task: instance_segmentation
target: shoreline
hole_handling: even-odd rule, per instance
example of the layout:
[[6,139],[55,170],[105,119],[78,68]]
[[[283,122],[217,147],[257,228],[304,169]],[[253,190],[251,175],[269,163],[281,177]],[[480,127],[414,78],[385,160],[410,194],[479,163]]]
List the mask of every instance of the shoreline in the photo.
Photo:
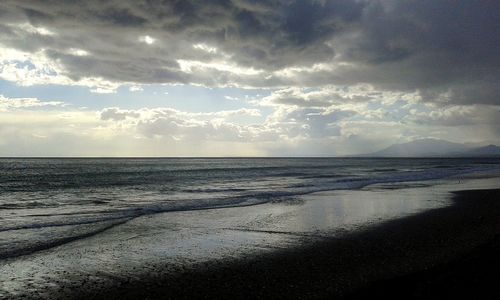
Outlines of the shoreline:
[[[246,259],[209,262],[194,269],[187,269],[176,274],[162,275],[161,270],[151,270],[150,274],[132,282],[120,282],[98,291],[79,291],[80,298],[104,299],[109,298],[129,299],[208,298],[214,297],[227,298],[318,298],[337,297],[358,298],[376,293],[391,297],[409,297],[418,298],[422,294],[431,295],[443,293],[445,288],[451,289],[462,288],[474,295],[488,295],[489,291],[484,287],[479,291],[470,280],[470,286],[464,286],[463,281],[467,274],[490,274],[485,270],[474,270],[475,265],[466,262],[476,260],[498,262],[489,255],[481,257],[490,247],[498,251],[498,237],[500,233],[500,202],[498,198],[500,189],[490,189],[453,192],[453,205],[422,212],[399,219],[391,220],[367,229],[341,237],[317,241],[290,249],[283,249]],[[441,287],[436,278],[442,278],[446,273],[448,285]],[[394,287],[395,282],[399,286],[404,286],[405,290]]]
[[[489,190],[498,188],[499,177],[473,177],[461,182],[454,179],[424,183],[377,184],[364,189],[313,193],[308,195],[255,206],[156,214],[137,218],[93,236],[27,255],[0,261],[0,299],[105,299],[113,297],[121,299],[150,299],[223,297],[228,298],[313,298],[350,297],[351,293],[380,293],[385,297],[378,287],[391,286],[394,279],[421,272],[423,269],[441,265],[470,252],[499,233],[497,220],[491,218],[500,205],[491,199],[481,201],[481,189]],[[428,243],[429,233],[436,231],[443,241],[437,244]],[[455,190],[473,190],[464,195],[452,197]],[[476,223],[473,216],[482,216],[487,222]],[[494,189],[489,198],[495,197],[500,192]],[[475,226],[464,226],[464,220]]]

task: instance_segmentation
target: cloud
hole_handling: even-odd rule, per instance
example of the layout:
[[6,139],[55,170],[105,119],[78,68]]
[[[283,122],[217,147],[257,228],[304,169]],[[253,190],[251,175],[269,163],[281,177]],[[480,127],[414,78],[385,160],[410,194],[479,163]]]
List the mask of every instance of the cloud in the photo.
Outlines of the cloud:
[[258,116],[257,110],[251,110],[243,109],[232,111],[223,111],[212,113],[188,113],[165,107],[151,109],[145,108],[134,110],[126,110],[115,107],[111,107],[103,109],[99,113],[100,119],[104,121],[113,121],[120,125],[127,130],[136,130],[141,134],[149,138],[157,136],[166,136],[173,137],[177,139],[183,138],[194,139],[203,139],[213,137],[213,135],[204,134],[209,131],[216,132],[220,129],[226,129],[230,127],[237,128],[237,127],[223,121],[224,118],[240,115]]
[[[306,150],[300,143],[308,143],[311,153],[326,153],[328,141],[337,148],[330,148],[330,153],[344,154],[364,152],[367,148],[374,150],[398,141],[402,142],[421,137],[434,137],[458,141],[483,139],[493,140],[499,131],[498,124],[499,110],[497,106],[475,105],[445,106],[422,102],[419,93],[408,94],[373,90],[370,86],[357,86],[342,88],[336,86],[313,90],[293,89],[278,90],[255,102],[261,106],[271,106],[274,110],[264,118],[260,110],[247,108],[226,111],[198,113],[186,112],[164,107],[151,109],[125,110],[117,108],[108,108],[101,111],[101,119],[114,121],[121,130],[132,131],[146,138],[168,138],[178,142],[199,141],[217,141],[251,143],[260,143],[273,142],[277,148],[288,147]],[[469,132],[473,129],[481,134],[476,133],[474,138],[464,136],[461,132]],[[243,117],[254,118],[252,122],[238,122]],[[460,130],[446,130],[451,126],[460,127]],[[296,100],[289,101],[290,97]]]
[[111,108],[107,108],[103,109],[100,113],[100,116],[101,120],[110,120],[119,121],[124,120],[128,117],[129,118],[136,118],[140,116],[141,115],[137,112],[130,110],[122,110],[116,107],[109,107]]
[[[127,131],[134,131],[147,138],[155,138],[168,137],[176,140],[209,141],[238,141],[247,143],[299,139],[305,140],[311,138],[315,139],[327,138],[341,135],[339,122],[356,114],[354,111],[331,108],[326,109],[292,108],[280,108],[261,121],[262,116],[259,110],[245,108],[236,110],[202,113],[195,113],[185,112],[169,108],[163,108],[128,110],[112,107],[101,110],[99,114],[101,120],[114,122],[117,128]],[[257,118],[254,122],[240,122],[242,117]]]
[[[95,77],[71,78],[63,72],[63,68],[60,63],[47,57],[45,51],[39,51],[32,53],[0,47],[0,78],[14,82],[21,86],[44,85],[54,84],[61,85],[77,85],[89,87],[91,92],[100,93],[114,93],[121,83],[108,81],[100,77]],[[71,53],[77,57],[81,56],[81,50],[77,50],[71,49]]]
[[4,96],[0,94],[0,111],[6,111],[20,109],[32,109],[46,107],[63,107],[65,106],[64,102],[58,101],[41,101],[36,98],[9,98]]
[[[494,1],[394,1],[330,0],[320,1],[250,1],[242,0],[207,2],[191,1],[148,2],[134,1],[87,1],[83,2],[53,1],[50,6],[40,2],[5,0],[0,5],[0,44],[3,50],[10,49],[26,55],[24,59],[2,59],[0,77],[25,84],[58,83],[90,86],[96,91],[110,91],[122,84],[178,83],[213,86],[261,87],[265,88],[312,87],[367,84],[386,91],[420,92],[426,101],[438,102],[445,93],[452,103],[469,105],[475,103],[498,104],[500,65],[498,54],[500,50],[498,19],[500,8]],[[97,87],[99,80],[108,82],[107,87]]]
[[375,89],[371,86],[366,84],[348,86],[340,86],[330,85],[319,88],[310,89],[304,88],[292,87],[273,91],[270,95],[263,98],[257,101],[253,101],[253,103],[265,106],[279,106],[283,105],[287,106],[310,107],[328,107],[334,105],[355,105],[360,103],[364,103],[372,101],[380,101],[387,104],[402,100],[406,101],[410,103],[420,101],[422,97],[418,92],[395,92]]
[[406,120],[420,124],[426,124],[446,126],[460,126],[467,125],[488,124],[499,125],[500,115],[500,107],[483,105],[472,106],[456,105],[458,106],[437,107],[433,107],[431,111],[425,111],[411,110],[409,114],[406,116]]
[[[381,147],[393,142],[428,136],[456,140],[499,140],[500,49],[499,6],[494,1],[326,0],[285,1],[281,0],[258,1],[242,0],[205,1],[72,1],[52,0],[48,2],[3,0],[0,6],[0,78],[17,84],[19,88],[36,85],[84,86],[97,93],[125,93],[142,91],[144,86],[167,85],[189,85],[213,88],[237,87],[230,90],[219,90],[224,110],[208,112],[183,111],[167,107],[141,107],[140,102],[135,102],[135,109],[122,109],[131,105],[101,106],[111,102],[91,103],[95,110],[83,109],[79,111],[58,101],[43,101],[36,98],[10,98],[0,96],[3,130],[0,134],[4,140],[16,141],[16,135],[27,138],[20,145],[33,138],[39,143],[64,142],[79,138],[105,152],[104,140],[145,150],[146,145],[172,153],[188,152],[198,142],[215,153],[218,146],[252,149],[250,153],[341,154]],[[244,97],[244,88],[259,89],[259,95]],[[127,97],[146,96],[146,93],[129,93]],[[179,96],[173,92],[168,101],[174,101]],[[33,125],[20,124],[27,118]],[[187,87],[185,97],[191,97]]]
[[136,130],[138,134],[142,135],[148,138],[161,137],[168,137],[177,140],[207,140],[236,141],[249,142],[256,138],[255,131],[252,126],[247,126],[236,124],[229,120],[236,117],[261,117],[260,110],[243,108],[242,109],[225,111],[201,113],[191,113],[165,107],[150,109],[145,108],[136,110],[125,110],[115,107],[111,107],[100,110],[99,115],[101,120],[118,122],[127,130]]
[[433,114],[424,113],[430,104],[417,103],[409,105],[403,101],[387,103],[375,102],[362,103],[353,107],[332,105],[328,107],[303,107],[292,105],[278,106],[266,116],[260,110],[247,108],[214,112],[188,112],[166,107],[130,109],[110,107],[97,111],[86,109],[78,109],[58,103],[46,105],[36,98],[9,99],[2,96],[0,103],[16,103],[7,110],[0,110],[0,155],[113,155],[134,156],[155,155],[159,156],[180,155],[279,155],[343,155],[374,151],[396,142],[402,142],[421,137],[443,138],[454,141],[484,142],[498,140],[498,109],[487,106],[475,108],[468,106],[451,106]]
[[129,91],[134,92],[139,92],[144,90],[141,86],[137,86],[133,85],[135,86],[130,86],[129,89]]

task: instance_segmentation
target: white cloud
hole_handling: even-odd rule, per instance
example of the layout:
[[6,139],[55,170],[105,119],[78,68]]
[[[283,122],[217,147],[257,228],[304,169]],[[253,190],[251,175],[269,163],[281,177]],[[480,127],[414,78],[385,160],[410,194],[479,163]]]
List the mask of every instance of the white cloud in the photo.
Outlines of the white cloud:
[[241,99],[237,97],[228,96],[224,96],[225,99],[235,101],[237,101]]
[[36,98],[9,98],[4,96],[0,94],[0,111],[7,111],[15,109],[30,109],[44,107],[61,107],[65,106],[64,102],[58,101],[41,101]]
[[29,23],[22,23],[20,24],[6,24],[9,26],[15,27],[19,29],[20,30],[33,34],[38,34],[44,36],[52,36],[56,34],[52,31],[44,27],[36,27]]
[[76,48],[72,48],[68,50],[71,55],[78,56],[88,56],[89,54],[90,53],[85,50]]
[[[250,108],[213,112],[187,112],[165,107],[155,108],[125,109],[110,107],[98,111],[82,110],[64,106],[59,101],[44,102],[34,98],[9,99],[0,97],[0,155],[140,155],[319,155],[340,155],[375,151],[397,141],[401,142],[420,137],[432,136],[456,141],[465,140],[465,135],[469,135],[468,142],[495,140],[496,132],[487,129],[490,124],[461,125],[444,131],[441,122],[421,123],[408,120],[424,109],[419,104],[407,109],[413,112],[402,115],[399,120],[389,121],[382,116],[379,108],[352,110],[333,106],[312,108],[284,105],[276,107],[270,115],[263,116],[261,110]],[[459,115],[454,107],[452,116]],[[448,111],[441,116],[449,116]],[[495,120],[491,114],[491,123]]]
[[133,85],[135,86],[130,86],[129,89],[129,91],[133,92],[137,92],[145,90],[140,86]]
[[99,114],[101,120],[115,122],[112,126],[117,125],[125,130],[137,130],[138,134],[151,138],[156,137],[167,137],[172,138],[178,141],[183,140],[207,140],[226,141],[239,140],[243,142],[251,140],[257,136],[244,125],[234,123],[229,120],[235,117],[261,117],[260,111],[256,109],[248,109],[244,108],[236,110],[202,113],[194,113],[184,112],[170,108],[162,108],[130,110],[125,110],[114,107],[102,109]]
[[[75,86],[85,86],[90,88],[91,92],[100,93],[113,93],[121,84],[113,82],[97,77],[83,77],[76,80],[72,79],[66,75],[66,71],[62,65],[55,61],[47,57],[46,52],[42,50],[32,53],[25,52],[2,47],[0,43],[0,78],[5,80],[14,82],[19,85],[23,86],[44,85],[53,84]],[[89,52],[79,49],[72,49],[77,52],[72,54],[79,56],[87,56]]]
[[111,108],[106,108],[104,109],[99,113],[101,120],[108,120],[119,121],[124,120],[127,118],[138,118],[140,115],[140,113],[132,110],[122,110],[116,107],[109,107]]
[[426,124],[446,126],[474,125],[477,124],[499,124],[500,116],[500,107],[496,106],[486,105],[466,106],[462,105],[455,105],[443,107],[431,105],[431,109],[425,111],[414,109],[410,110],[410,112],[405,118],[405,120],[419,124]]
[[292,87],[275,90],[268,96],[253,102],[256,104],[271,106],[279,106],[284,105],[304,107],[326,107],[334,105],[355,105],[372,101],[377,101],[384,105],[390,105],[398,101],[405,101],[405,103],[415,103],[421,101],[421,97],[418,92],[414,91],[408,92],[397,92],[378,90],[373,86],[368,84],[359,84],[361,85],[341,86],[329,85],[324,87],[311,89],[296,87]]
[[195,44],[194,43],[193,48],[197,49],[210,53],[217,53],[217,48],[215,47],[211,47],[205,44],[201,43],[197,44]]
[[223,60],[219,61],[205,62],[193,60],[178,59],[177,61],[179,64],[181,71],[192,74],[209,74],[214,71],[225,72],[234,74],[239,75],[260,75],[263,71],[258,69],[245,67],[228,61]]

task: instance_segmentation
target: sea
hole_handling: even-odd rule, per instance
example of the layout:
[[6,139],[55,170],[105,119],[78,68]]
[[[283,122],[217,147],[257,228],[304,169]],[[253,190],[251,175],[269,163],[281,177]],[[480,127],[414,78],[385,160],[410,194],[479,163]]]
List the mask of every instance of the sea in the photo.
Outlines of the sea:
[[215,209],[230,207],[247,207],[266,203],[288,201],[302,195],[324,191],[347,190],[358,190],[374,184],[391,184],[401,182],[430,182],[449,177],[459,178],[473,173],[498,172],[500,168],[500,158],[287,158],[46,158],[10,158],[0,160],[0,259],[10,258],[46,249],[96,234],[139,217],[158,213]]

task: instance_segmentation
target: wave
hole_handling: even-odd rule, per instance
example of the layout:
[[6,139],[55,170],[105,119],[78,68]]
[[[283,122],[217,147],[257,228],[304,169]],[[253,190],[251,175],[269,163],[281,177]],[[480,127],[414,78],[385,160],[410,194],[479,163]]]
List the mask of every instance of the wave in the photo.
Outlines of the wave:
[[[67,237],[51,239],[40,244],[19,249],[0,252],[0,258],[15,257],[43,250],[97,234],[138,217],[160,213],[217,209],[258,205],[273,202],[289,202],[298,196],[323,191],[360,189],[373,184],[425,181],[478,172],[496,170],[500,168],[474,167],[476,168],[429,168],[423,171],[400,172],[367,176],[353,176],[349,177],[323,176],[329,174],[322,174],[317,177],[309,177],[310,182],[303,184],[289,183],[288,187],[277,190],[250,191],[244,188],[198,189],[190,189],[194,193],[204,192],[202,193],[227,192],[226,196],[201,199],[183,200],[176,200],[166,199],[145,204],[123,208],[110,208],[105,211],[68,212],[49,214],[34,214],[26,216],[50,217],[57,218],[53,221],[38,222],[27,224],[21,224],[0,228],[1,233],[25,230],[39,230],[45,228],[68,226],[95,225],[95,230]],[[60,218],[65,216],[69,218]]]
[[388,172],[399,171],[399,169],[393,168],[377,168],[370,170],[373,172]]
[[52,227],[73,226],[77,225],[81,225],[96,224],[113,220],[129,219],[133,216],[126,217],[122,216],[121,217],[117,216],[118,217],[111,217],[94,220],[84,220],[76,221],[60,222],[38,223],[26,224],[15,226],[0,228],[0,232],[15,231],[19,230],[32,229],[38,229]]
[[46,240],[42,242],[38,242],[34,244],[27,247],[10,247],[8,249],[1,251],[0,249],[0,260],[2,259],[13,258],[17,257],[31,254],[65,244],[78,240],[86,238],[93,236],[129,221],[131,219],[118,220],[120,221],[112,222],[102,227],[97,228],[94,230],[77,235],[66,237],[57,238],[50,240]]
[[[168,212],[203,210],[263,204],[280,199],[324,191],[360,189],[370,185],[377,184],[405,182],[425,181],[487,170],[492,168],[471,168],[469,169],[438,169],[422,171],[402,172],[389,175],[383,175],[367,177],[349,177],[345,178],[327,177],[315,177],[310,179],[334,179],[311,183],[291,184],[282,190],[275,190],[255,191],[237,188],[223,188],[189,189],[183,190],[195,193],[219,193],[236,192],[221,197],[187,200],[172,200],[166,199],[139,206],[102,211],[76,212],[53,214],[33,214],[28,216],[44,217],[67,216],[79,216],[83,218],[78,220],[73,219],[60,223],[52,222],[29,224],[0,228],[0,232],[16,230],[73,225],[91,224],[105,221],[139,217],[143,215]],[[90,215],[93,217],[84,217]]]
[[180,190],[183,192],[194,193],[212,193],[231,192],[242,192],[247,190],[248,189],[240,188],[195,188],[193,189],[184,189]]
[[347,176],[346,174],[320,174],[316,175],[312,174],[308,174],[300,177],[298,178],[305,179],[310,179],[333,178],[339,178]]

